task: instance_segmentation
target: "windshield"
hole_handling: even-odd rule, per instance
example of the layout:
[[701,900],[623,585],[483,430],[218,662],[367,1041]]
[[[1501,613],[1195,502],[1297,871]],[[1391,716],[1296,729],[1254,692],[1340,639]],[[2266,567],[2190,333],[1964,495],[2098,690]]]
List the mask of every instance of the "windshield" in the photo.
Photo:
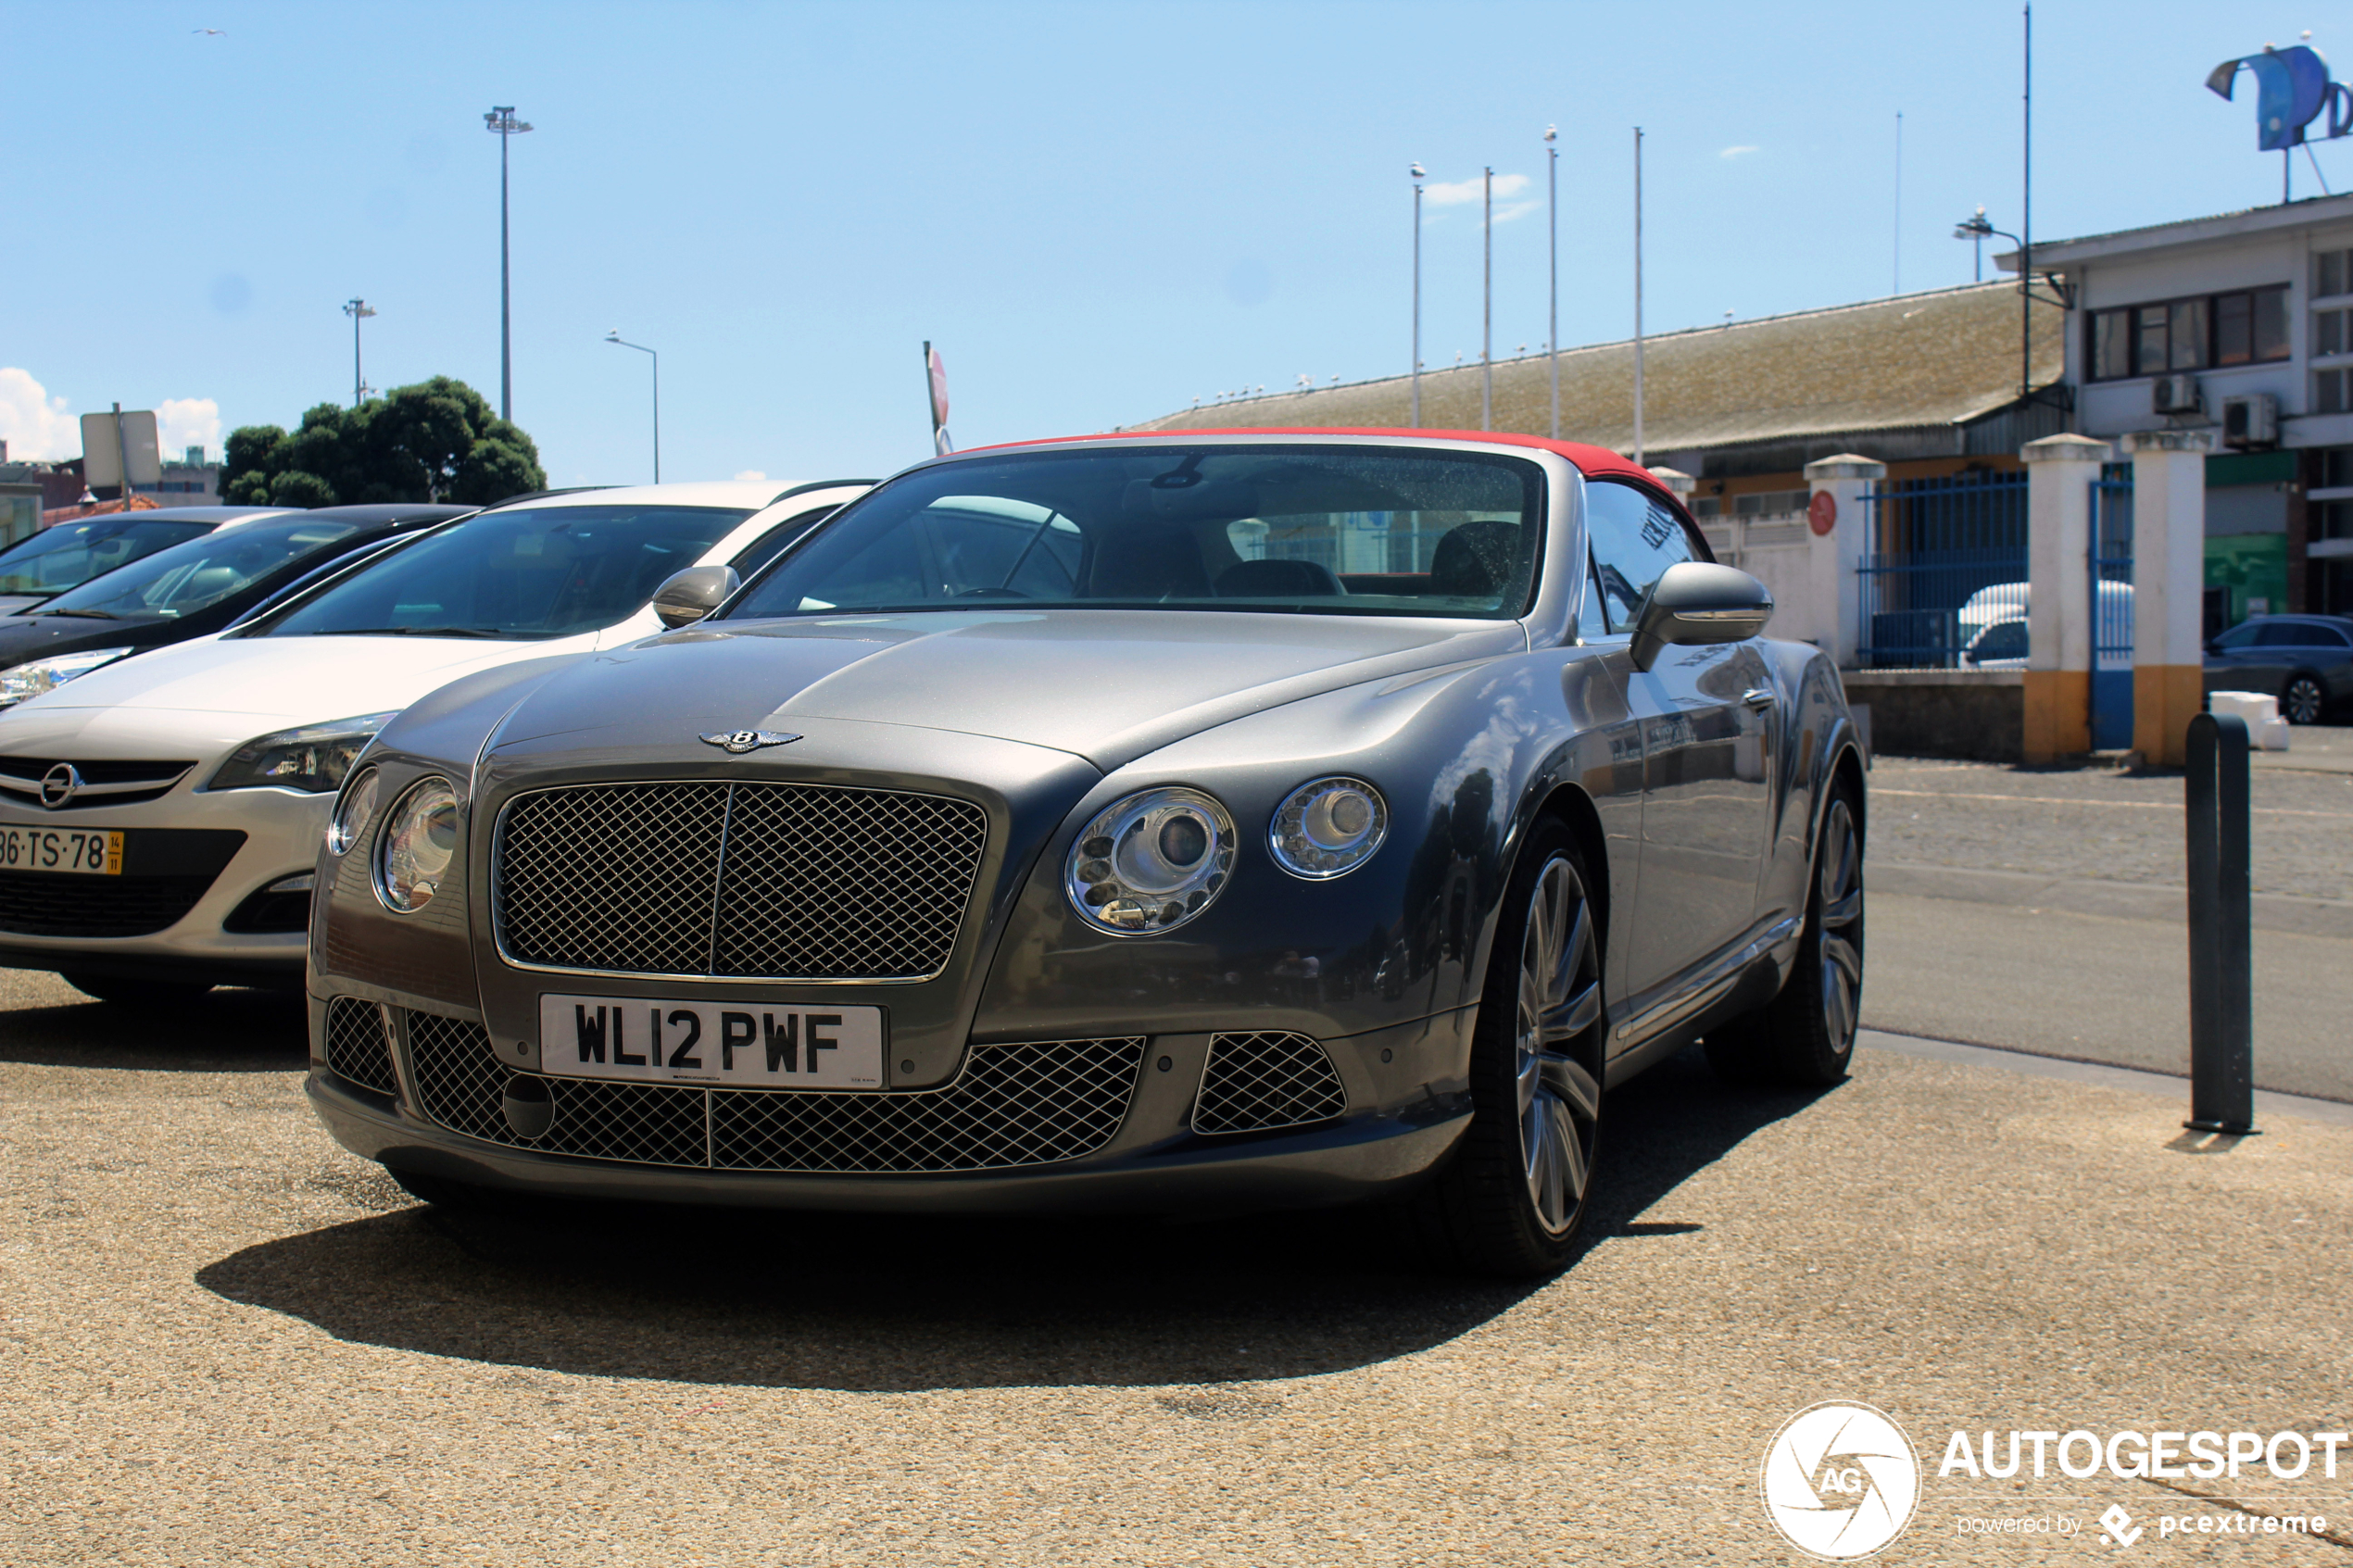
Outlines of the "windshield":
[[1416,449],[1252,445],[1026,453],[917,471],[853,504],[738,600],[728,618],[979,608],[996,601],[1076,608],[1142,608],[1491,618],[1519,615],[1529,595],[1541,525],[1541,470],[1517,458]]
[[50,595],[70,588],[150,555],[209,533],[217,525],[204,521],[142,521],[136,513],[105,515],[84,521],[59,522],[0,552],[0,593]]
[[288,565],[308,560],[358,533],[358,524],[296,516],[210,534],[166,549],[59,596],[40,607],[39,613],[175,618],[195,612]]
[[625,620],[643,607],[666,577],[694,563],[751,513],[743,508],[588,505],[523,508],[486,513],[430,536],[358,572],[287,614],[264,635],[402,634],[553,639],[599,630]]

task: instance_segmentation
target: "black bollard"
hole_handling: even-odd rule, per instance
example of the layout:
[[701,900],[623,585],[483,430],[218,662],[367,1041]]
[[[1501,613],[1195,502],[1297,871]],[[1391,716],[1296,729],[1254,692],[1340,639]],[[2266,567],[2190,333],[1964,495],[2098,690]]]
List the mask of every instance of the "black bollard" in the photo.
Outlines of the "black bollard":
[[2252,1132],[2251,946],[2248,730],[2243,719],[2207,713],[2193,718],[2188,728],[2186,787],[2192,1117],[2184,1125],[2194,1130],[2244,1135]]

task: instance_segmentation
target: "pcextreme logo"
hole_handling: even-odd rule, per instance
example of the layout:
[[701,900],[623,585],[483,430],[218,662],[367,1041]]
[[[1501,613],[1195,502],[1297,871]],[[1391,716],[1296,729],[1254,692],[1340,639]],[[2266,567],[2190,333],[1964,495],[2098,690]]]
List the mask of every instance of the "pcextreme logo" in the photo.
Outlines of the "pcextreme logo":
[[1812,1405],[1788,1419],[1768,1444],[1762,1467],[1761,1488],[1768,1518],[1790,1544],[1819,1561],[1844,1562],[1871,1556],[1897,1539],[1911,1520],[1920,1492],[1920,1468],[1910,1440],[1890,1417],[1869,1405],[1833,1401]]

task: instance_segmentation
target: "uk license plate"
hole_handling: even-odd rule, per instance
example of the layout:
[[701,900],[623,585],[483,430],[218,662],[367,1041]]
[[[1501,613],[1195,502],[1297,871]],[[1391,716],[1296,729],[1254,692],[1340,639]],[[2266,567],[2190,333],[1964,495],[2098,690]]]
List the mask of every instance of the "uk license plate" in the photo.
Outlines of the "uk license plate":
[[0,869],[62,872],[94,875],[121,875],[125,836],[122,831],[45,829],[0,826]]
[[620,1081],[710,1083],[737,1086],[870,1090],[883,1087],[884,1010],[875,1007],[745,1005],[566,994],[543,994],[540,1000],[541,1071],[549,1074]]

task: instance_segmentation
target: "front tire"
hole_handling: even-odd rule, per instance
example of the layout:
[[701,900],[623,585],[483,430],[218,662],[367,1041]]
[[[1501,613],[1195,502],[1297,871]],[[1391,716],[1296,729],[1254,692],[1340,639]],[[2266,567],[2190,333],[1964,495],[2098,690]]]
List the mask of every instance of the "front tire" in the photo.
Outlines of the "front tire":
[[132,1005],[167,1009],[189,1005],[213,989],[208,983],[157,981],[66,971],[59,975],[71,987],[98,1001],[119,1005]]
[[1437,1227],[1455,1262],[1477,1272],[1523,1278],[1550,1276],[1564,1267],[1590,1201],[1600,1126],[1604,1017],[1601,979],[1601,932],[1588,894],[1589,877],[1571,832],[1549,818],[1533,826],[1509,882],[1491,958],[1471,1052],[1472,1123],[1432,1193]]
[[2292,725],[2309,726],[2320,723],[2326,706],[2326,691],[2318,677],[2309,674],[2299,674],[2291,678],[2284,687],[2280,702],[2280,712]]
[[1864,956],[1863,844],[1856,795],[1850,784],[1837,784],[1825,816],[1798,956],[1780,994],[1767,1007],[1709,1033],[1705,1041],[1708,1060],[1719,1075],[1733,1083],[1797,1087],[1824,1087],[1845,1077],[1858,1029]]

